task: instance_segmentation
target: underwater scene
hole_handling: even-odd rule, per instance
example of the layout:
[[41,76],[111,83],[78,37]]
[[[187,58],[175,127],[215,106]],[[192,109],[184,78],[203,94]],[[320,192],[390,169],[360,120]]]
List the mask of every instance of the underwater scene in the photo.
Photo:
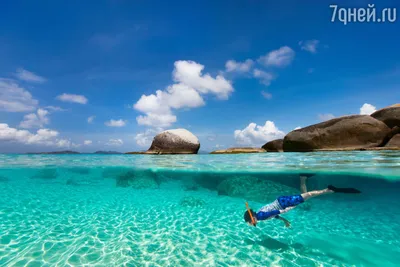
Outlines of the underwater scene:
[[[0,155],[0,266],[398,266],[400,259],[400,151],[273,153],[224,155]],[[358,188],[362,194],[332,194],[320,196],[307,201],[284,215],[292,224],[288,229],[280,220],[261,221],[254,227],[247,225],[243,217],[246,210],[245,202],[256,211],[279,196],[300,194],[300,174],[308,174],[307,191],[323,189],[329,185]]]

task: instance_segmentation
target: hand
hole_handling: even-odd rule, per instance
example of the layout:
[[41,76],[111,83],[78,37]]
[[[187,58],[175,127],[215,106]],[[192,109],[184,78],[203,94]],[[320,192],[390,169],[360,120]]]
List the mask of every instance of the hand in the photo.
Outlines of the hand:
[[291,226],[290,222],[289,221],[285,221],[285,226],[286,228],[290,228]]

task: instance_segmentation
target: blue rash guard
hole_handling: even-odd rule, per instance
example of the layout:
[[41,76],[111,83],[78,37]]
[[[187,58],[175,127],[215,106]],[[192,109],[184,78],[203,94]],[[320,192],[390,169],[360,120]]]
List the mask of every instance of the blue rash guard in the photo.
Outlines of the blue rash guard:
[[299,195],[294,195],[292,196],[282,196],[278,197],[275,201],[262,207],[256,214],[257,221],[258,220],[267,220],[273,218],[277,218],[280,213],[281,209],[283,211],[288,208],[296,206],[304,202],[303,196]]
[[280,210],[283,210],[280,204],[279,204],[278,200],[275,200],[275,201],[262,207],[256,214],[256,215],[257,220],[267,220],[275,217],[276,216],[280,214]]

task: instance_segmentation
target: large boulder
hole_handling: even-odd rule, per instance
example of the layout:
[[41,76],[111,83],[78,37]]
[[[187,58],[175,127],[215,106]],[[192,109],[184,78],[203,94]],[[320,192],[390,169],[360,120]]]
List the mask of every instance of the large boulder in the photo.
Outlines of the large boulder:
[[391,128],[398,126],[400,127],[400,104],[396,104],[379,110],[370,115],[372,116],[372,117],[383,122],[388,126]]
[[189,131],[185,129],[173,129],[171,130],[167,130],[160,133],[155,136],[151,145],[149,149],[145,154],[197,154],[200,147],[200,143],[197,137]]
[[386,147],[395,147],[400,148],[400,134],[397,134],[391,138],[389,142],[384,146]]
[[265,153],[266,151],[266,150],[262,148],[244,147],[239,147],[237,148],[230,148],[221,150],[217,150],[210,153],[211,154],[233,154],[250,153]]
[[266,150],[268,152],[283,152],[283,139],[278,139],[276,140],[275,140],[268,142],[261,147]]
[[368,115],[352,115],[350,116],[344,116],[293,131],[286,135],[283,142],[283,147],[284,151],[299,152],[321,150],[355,150],[376,147],[380,146],[385,138],[392,130],[384,123]]

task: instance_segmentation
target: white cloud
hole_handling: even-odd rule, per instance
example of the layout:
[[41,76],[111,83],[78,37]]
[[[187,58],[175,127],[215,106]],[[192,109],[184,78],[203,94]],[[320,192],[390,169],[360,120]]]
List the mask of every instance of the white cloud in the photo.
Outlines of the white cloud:
[[190,108],[194,108],[206,105],[201,94],[211,94],[215,95],[220,99],[227,99],[233,91],[231,83],[222,76],[218,74],[215,79],[208,74],[201,74],[205,66],[192,61],[176,61],[173,73],[173,78],[176,83],[168,86],[164,91],[157,90],[155,94],[147,95],[142,95],[140,99],[132,106],[139,111],[145,113],[145,115],[141,115],[136,118],[139,125],[145,125],[155,127],[167,127],[177,121],[176,117],[173,113],[173,109]]
[[141,115],[137,117],[137,122],[139,125],[143,125],[153,127],[167,127],[171,125],[177,121],[177,119],[175,115],[169,114],[158,114],[148,113],[146,114],[148,115],[144,116]]
[[149,147],[151,144],[155,135],[157,134],[157,131],[156,131],[152,129],[147,129],[144,133],[140,133],[135,136],[136,143],[140,146],[145,147]]
[[67,110],[57,106],[47,106],[44,108],[52,111],[67,111]]
[[106,121],[105,124],[106,126],[111,127],[122,127],[126,125],[126,121],[122,120],[123,119],[115,120],[111,119],[110,121]]
[[91,145],[92,144],[92,140],[84,140],[84,145]]
[[54,145],[55,138],[60,134],[56,131],[48,129],[40,129],[34,134],[26,130],[17,130],[19,129],[9,127],[8,124],[0,123],[0,141],[15,142],[23,144],[29,144],[50,145]]
[[47,110],[39,108],[36,114],[34,113],[28,114],[24,116],[24,120],[21,122],[19,126],[22,128],[42,128],[44,125],[49,124],[50,119],[46,116],[50,113]]
[[272,98],[272,94],[269,93],[265,91],[261,91],[262,96],[267,99],[271,99]]
[[249,72],[254,63],[253,60],[249,59],[245,60],[247,61],[241,62],[237,62],[234,60],[228,60],[225,65],[226,71],[229,72]]
[[298,130],[302,128],[303,127],[297,126],[299,127],[294,128],[294,130]]
[[60,139],[62,140],[59,140],[54,144],[58,147],[67,147],[67,148],[71,146],[71,141],[64,139]]
[[71,140],[64,139],[60,139],[55,141],[55,145],[56,147],[65,148],[77,148],[81,147],[81,144],[77,144],[70,141]]
[[93,122],[95,118],[95,116],[90,116],[89,118],[88,116],[87,122],[89,123],[93,123]]
[[175,64],[175,69],[173,73],[174,77],[174,81],[185,85],[188,87],[192,88],[200,93],[205,94],[209,93],[214,94],[221,99],[228,99],[229,95],[233,92],[233,88],[230,82],[221,75],[217,75],[216,78],[212,78],[209,74],[201,74],[205,66],[192,61],[176,61]]
[[27,112],[32,111],[36,108],[38,104],[37,100],[33,98],[31,94],[23,88],[18,85],[15,81],[7,79],[0,78],[0,111],[15,112]]
[[16,71],[15,76],[20,80],[26,81],[29,82],[42,83],[46,82],[46,79],[22,68],[18,68]]
[[68,94],[64,93],[64,94],[57,96],[56,99],[57,99],[64,102],[69,102],[81,104],[86,104],[88,101],[86,97],[82,95]]
[[317,52],[317,48],[320,42],[319,40],[308,40],[304,41],[300,41],[299,44],[301,47],[301,49],[307,51],[311,53],[315,53]]
[[259,79],[261,83],[267,86],[269,86],[270,85],[272,80],[275,79],[274,75],[271,73],[267,72],[257,69],[256,68],[253,72],[254,77]]
[[327,121],[332,119],[336,117],[332,114],[318,114],[318,118],[322,121]]
[[265,56],[261,56],[258,60],[258,62],[266,66],[270,66],[283,67],[290,65],[290,64],[293,60],[295,56],[295,52],[289,47],[288,46],[284,46],[276,50],[274,50],[270,52],[266,55]]
[[277,139],[284,137],[285,133],[279,130],[272,121],[266,121],[264,126],[259,126],[255,123],[250,123],[247,127],[242,130],[234,130],[234,137],[237,143],[241,145],[248,145],[259,146],[269,141]]
[[109,140],[106,144],[106,145],[111,146],[119,146],[123,145],[123,140],[121,139],[109,139]]
[[376,111],[376,107],[370,104],[366,103],[364,103],[362,107],[360,109],[360,115],[369,115],[375,112]]

